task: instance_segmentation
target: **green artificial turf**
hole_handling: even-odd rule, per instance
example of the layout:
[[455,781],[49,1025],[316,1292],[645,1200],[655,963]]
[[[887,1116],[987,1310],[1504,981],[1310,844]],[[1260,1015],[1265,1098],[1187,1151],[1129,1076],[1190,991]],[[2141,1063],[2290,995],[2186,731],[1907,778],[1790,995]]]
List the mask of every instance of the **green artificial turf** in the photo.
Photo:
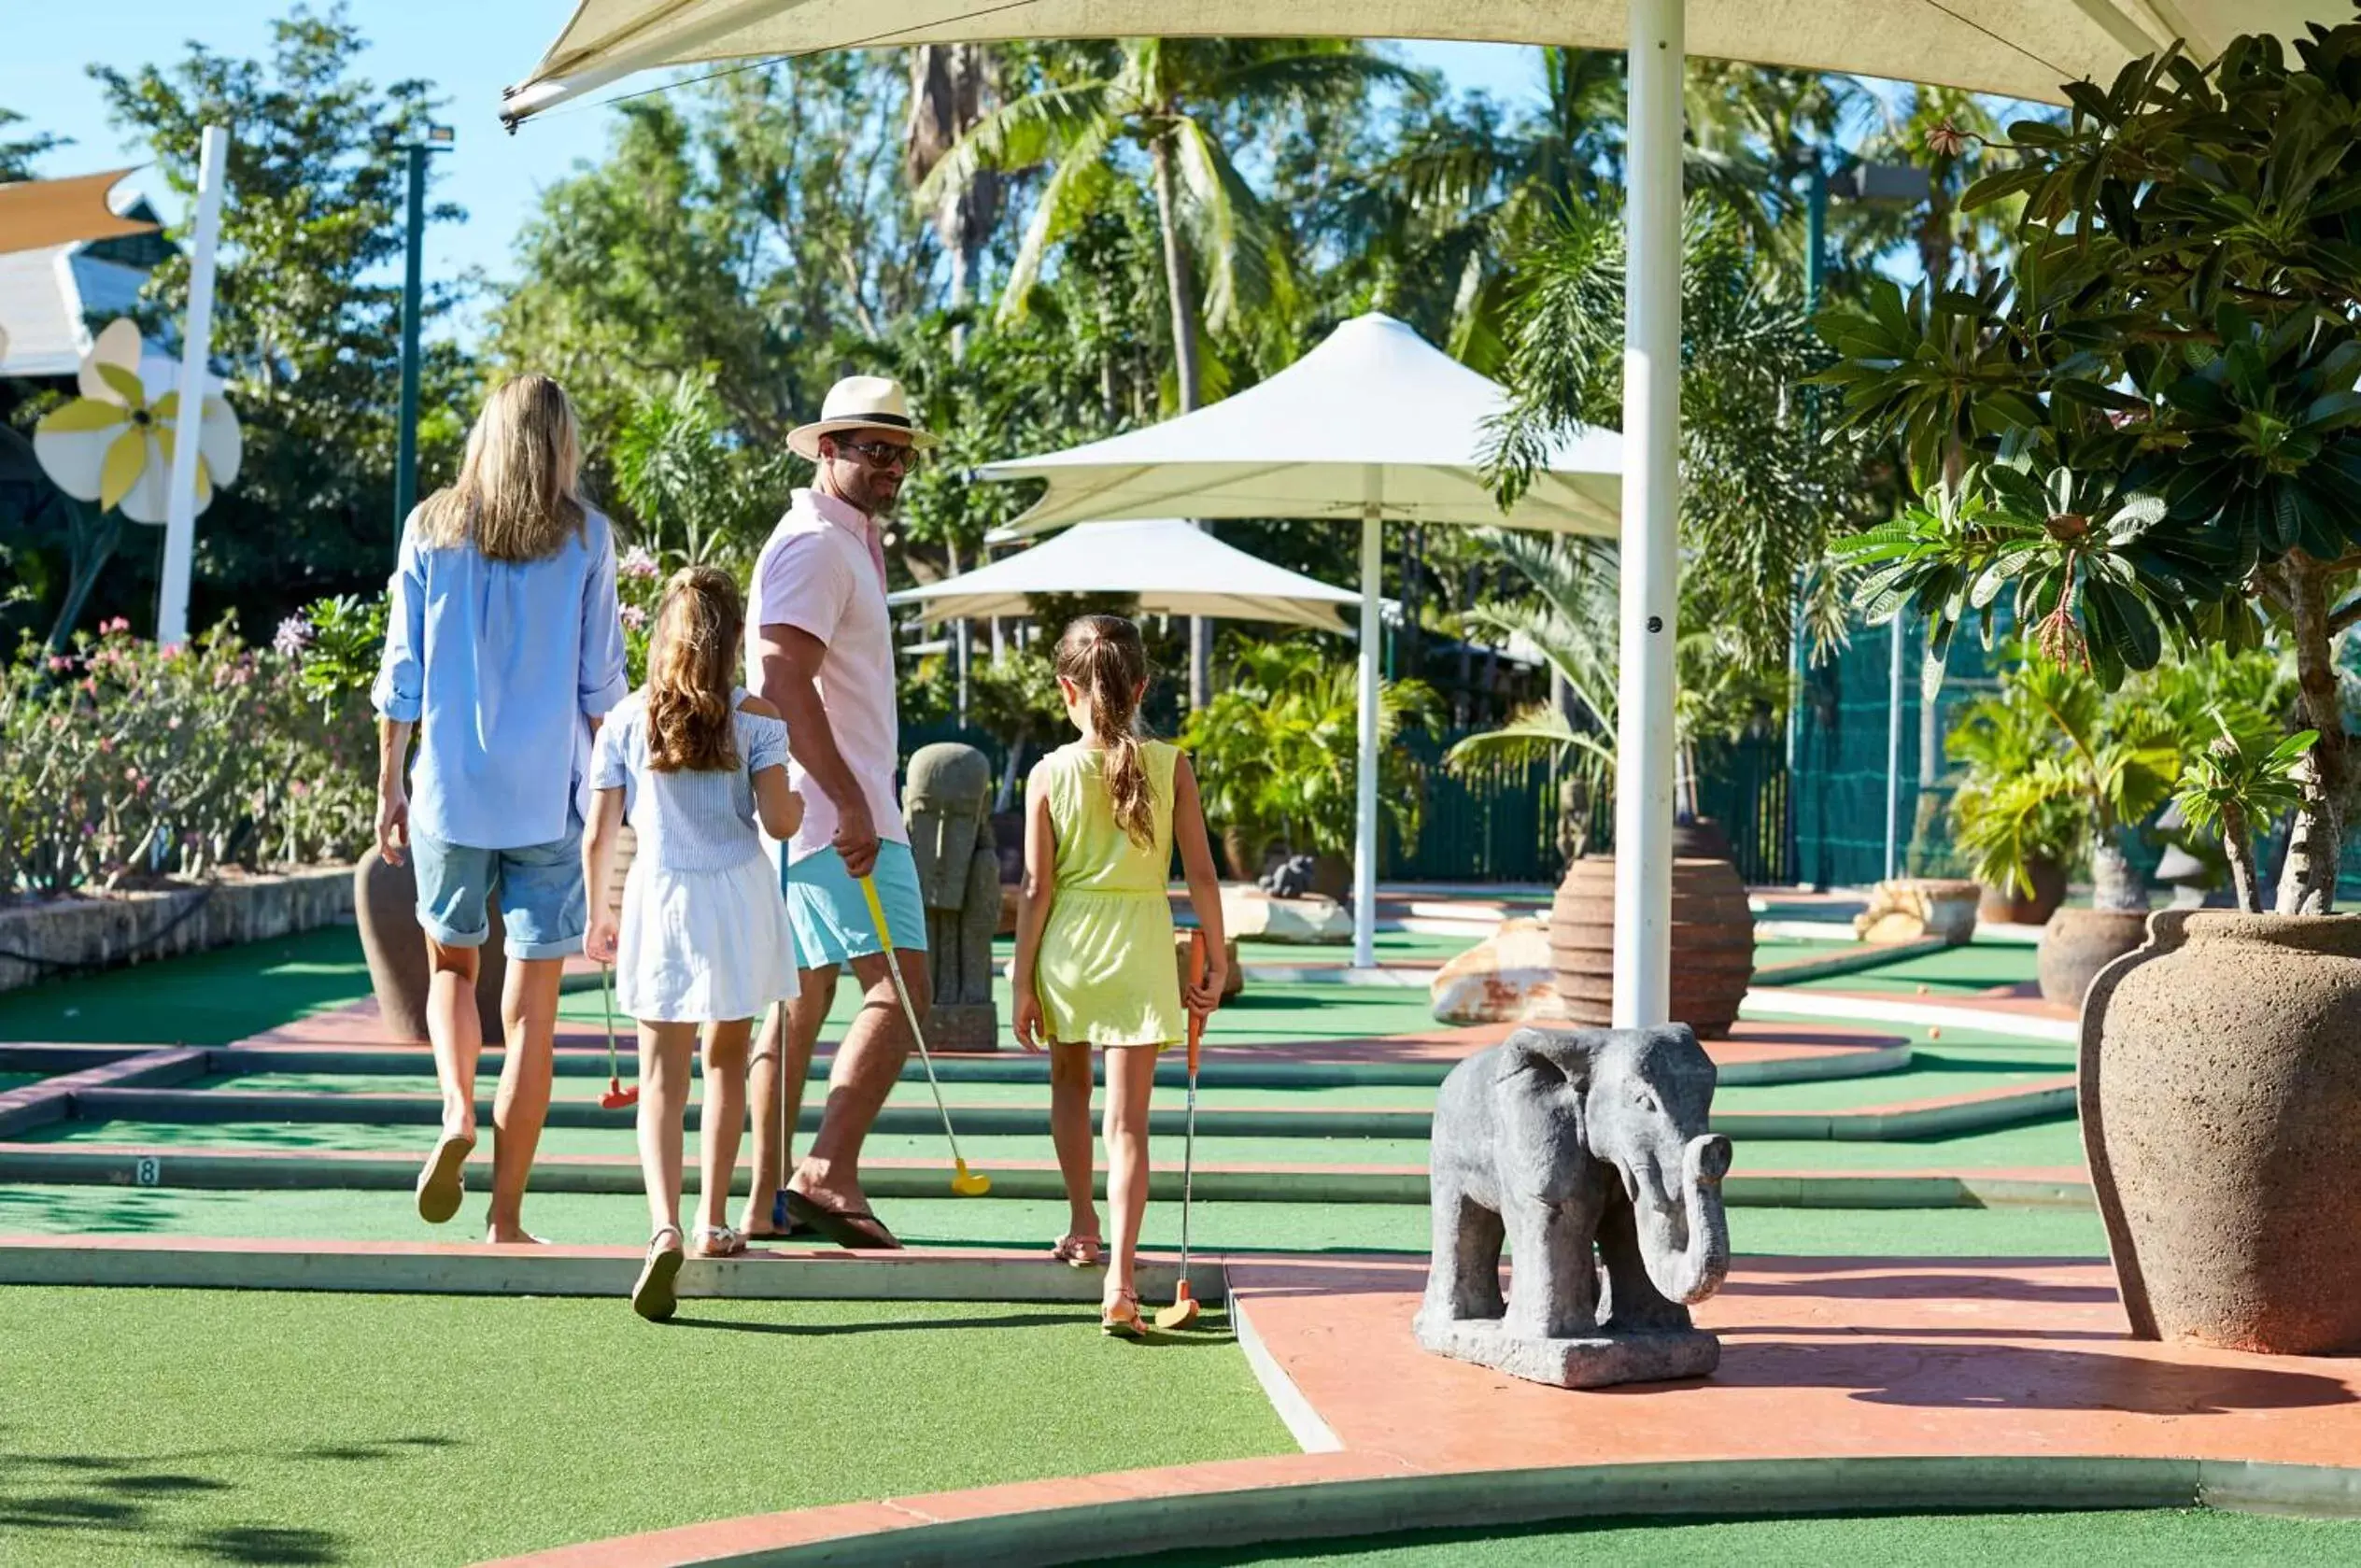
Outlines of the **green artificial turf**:
[[46,1075],[29,1072],[0,1072],[0,1092],[5,1092],[41,1081]]
[[[407,1193],[338,1191],[224,1191],[14,1184],[0,1188],[0,1234],[100,1234],[258,1237],[352,1241],[468,1241],[479,1239],[484,1198],[472,1194],[460,1219],[439,1228],[418,1221]],[[2066,1208],[1902,1209],[1747,1208],[1729,1209],[1734,1248],[1760,1254],[2102,1257],[2107,1244],[2095,1209]],[[1205,1250],[1393,1251],[1425,1253],[1430,1235],[1423,1205],[1199,1202],[1191,1222],[1193,1245]],[[1052,1200],[936,1198],[878,1200],[879,1213],[907,1242],[935,1246],[1042,1247],[1067,1228],[1067,1207]],[[643,1198],[629,1194],[535,1194],[527,1199],[526,1221],[535,1234],[560,1243],[639,1245],[649,1228]],[[1160,1199],[1146,1209],[1142,1245],[1168,1253],[1180,1240],[1180,1206]],[[683,1217],[697,1212],[693,1170]]]
[[646,1325],[620,1300],[0,1288],[9,1354],[0,1358],[0,1558],[32,1563],[398,1563],[424,1568],[746,1513],[1127,1468],[1290,1452],[1294,1448],[1216,1313],[1197,1331],[1143,1345],[1103,1339],[1088,1309],[976,1305],[689,1301],[671,1327]]
[[1493,1532],[1438,1531],[1269,1547],[1183,1550],[1127,1560],[1138,1568],[1431,1568],[1464,1564],[1483,1568],[1557,1568],[1565,1563],[1610,1563],[1621,1568],[1815,1568],[1838,1561],[1874,1564],[1879,1568],[1963,1568],[2005,1563],[2014,1568],[2153,1568],[2159,1564],[2350,1564],[2361,1552],[2361,1520],[2297,1519],[2193,1509],[1740,1519],[1624,1519]]
[[369,982],[355,927],[332,926],[298,935],[43,983],[0,995],[0,1040],[118,1043],[226,1044],[369,995]]
[[2036,979],[2037,950],[2029,944],[1988,942],[1964,945],[1909,958],[1878,968],[1802,982],[1804,988],[1883,992],[1915,995],[1924,989],[1929,995],[1957,997],[2029,982]]

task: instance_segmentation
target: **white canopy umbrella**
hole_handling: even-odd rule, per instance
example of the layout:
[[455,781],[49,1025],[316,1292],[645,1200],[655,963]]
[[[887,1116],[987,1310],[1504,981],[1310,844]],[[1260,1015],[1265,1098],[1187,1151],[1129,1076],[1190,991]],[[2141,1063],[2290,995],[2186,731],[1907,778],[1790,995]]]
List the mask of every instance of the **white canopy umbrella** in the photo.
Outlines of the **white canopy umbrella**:
[[1585,431],[1561,444],[1524,498],[1506,518],[1481,475],[1494,421],[1507,407],[1504,389],[1432,346],[1400,320],[1371,313],[1342,324],[1325,342],[1276,375],[1230,398],[1157,425],[1059,453],[985,466],[987,478],[1049,480],[1048,493],[1009,531],[1022,533],[1082,517],[1118,518],[1185,513],[1192,517],[1358,519],[1361,529],[1361,626],[1353,962],[1373,965],[1378,836],[1378,698],[1383,521],[1501,524],[1612,537],[1617,530],[1621,436]]
[[1358,603],[1358,596],[1239,550],[1177,518],[1152,518],[1082,524],[1026,550],[959,575],[894,594],[890,602],[919,606],[924,621],[1025,614],[1033,595],[1120,594],[1136,596],[1143,613],[1259,620],[1341,632],[1349,629],[1338,608]]
[[[502,112],[512,122],[646,68],[841,49],[948,42],[1139,35],[1401,37],[1475,40],[1622,49],[1631,46],[1633,16],[1630,0],[1293,0],[1283,7],[1265,0],[584,0],[528,78],[508,91]],[[1689,49],[1705,56],[1917,80],[2059,103],[2062,81],[2110,78],[2125,61],[2184,36],[2204,60],[2240,31],[2299,34],[2304,21],[2346,16],[2341,0],[1686,0]]]
[[[2351,15],[2348,0],[1297,0],[1282,7],[1259,0],[586,0],[538,65],[506,98],[502,114],[512,122],[638,71],[671,64],[869,46],[1053,37],[1290,35],[1483,39],[1623,49],[1629,54],[1624,431],[1632,458],[1623,470],[1616,939],[1613,1021],[1621,1027],[1665,1022],[1669,1010],[1673,671],[1676,590],[1682,82],[1689,48],[1707,56],[1914,79],[2057,103],[2067,81],[2111,78],[2125,62],[2182,37],[2205,61],[2240,31],[2298,35],[2308,21],[2335,22]],[[1376,530],[1364,530],[1364,569]]]

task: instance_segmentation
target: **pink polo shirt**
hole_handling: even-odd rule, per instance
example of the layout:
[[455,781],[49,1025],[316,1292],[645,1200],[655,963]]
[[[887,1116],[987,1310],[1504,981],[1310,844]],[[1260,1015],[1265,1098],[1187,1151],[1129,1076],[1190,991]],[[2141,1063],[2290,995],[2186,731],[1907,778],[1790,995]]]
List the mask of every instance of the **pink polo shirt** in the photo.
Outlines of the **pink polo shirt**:
[[[761,690],[761,627],[784,625],[806,632],[827,645],[815,685],[840,753],[868,799],[875,828],[884,841],[908,842],[895,788],[898,743],[894,658],[883,551],[871,521],[853,506],[814,489],[795,489],[790,507],[762,548],[754,571],[747,614],[746,685]],[[806,813],[787,850],[792,861],[829,847],[839,821],[836,806],[791,756],[789,783],[803,798]]]

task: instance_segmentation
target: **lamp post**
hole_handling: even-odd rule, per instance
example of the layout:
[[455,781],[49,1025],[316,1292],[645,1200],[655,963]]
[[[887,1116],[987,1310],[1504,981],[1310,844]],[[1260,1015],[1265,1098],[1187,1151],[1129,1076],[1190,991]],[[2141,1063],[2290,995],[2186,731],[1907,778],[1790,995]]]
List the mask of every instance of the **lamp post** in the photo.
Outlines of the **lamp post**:
[[[1815,150],[1808,162],[1806,207],[1805,307],[1807,318],[1817,316],[1826,280],[1826,230],[1829,201],[1832,195],[1857,202],[1910,205],[1928,199],[1932,187],[1927,171],[1914,165],[1847,162],[1831,171],[1829,158]],[[1800,881],[1800,818],[1797,791],[1800,765],[1800,719],[1806,677],[1806,656],[1803,623],[1804,573],[1798,572],[1791,620],[1791,694],[1786,727],[1786,839],[1789,876]],[[1902,660],[1902,623],[1899,614],[1893,623],[1889,676],[1889,715],[1886,876],[1895,876],[1896,836],[1895,771],[1898,766]],[[1817,388],[1806,388],[1807,414],[1817,427]]]
[[406,167],[407,205],[404,279],[401,325],[400,401],[398,416],[394,524],[397,534],[405,522],[415,502],[417,481],[417,429],[419,395],[419,339],[422,301],[422,254],[425,219],[426,160],[431,152],[450,150],[456,137],[452,126],[426,126],[422,139],[403,145]]

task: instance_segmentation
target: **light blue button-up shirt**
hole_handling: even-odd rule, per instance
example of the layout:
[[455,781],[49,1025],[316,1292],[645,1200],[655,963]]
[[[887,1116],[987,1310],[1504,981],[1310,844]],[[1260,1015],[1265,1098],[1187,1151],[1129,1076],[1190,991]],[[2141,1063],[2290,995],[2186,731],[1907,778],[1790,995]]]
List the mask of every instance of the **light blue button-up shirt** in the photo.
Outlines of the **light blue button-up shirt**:
[[381,716],[417,724],[419,741],[410,777],[412,828],[447,842],[483,849],[520,848],[558,841],[588,813],[589,719],[605,714],[627,695],[625,650],[616,589],[616,563],[610,524],[597,512],[549,558],[520,563],[488,560],[471,544],[430,548],[419,539],[419,514],[414,512],[404,528],[389,592],[388,633],[372,700]]

